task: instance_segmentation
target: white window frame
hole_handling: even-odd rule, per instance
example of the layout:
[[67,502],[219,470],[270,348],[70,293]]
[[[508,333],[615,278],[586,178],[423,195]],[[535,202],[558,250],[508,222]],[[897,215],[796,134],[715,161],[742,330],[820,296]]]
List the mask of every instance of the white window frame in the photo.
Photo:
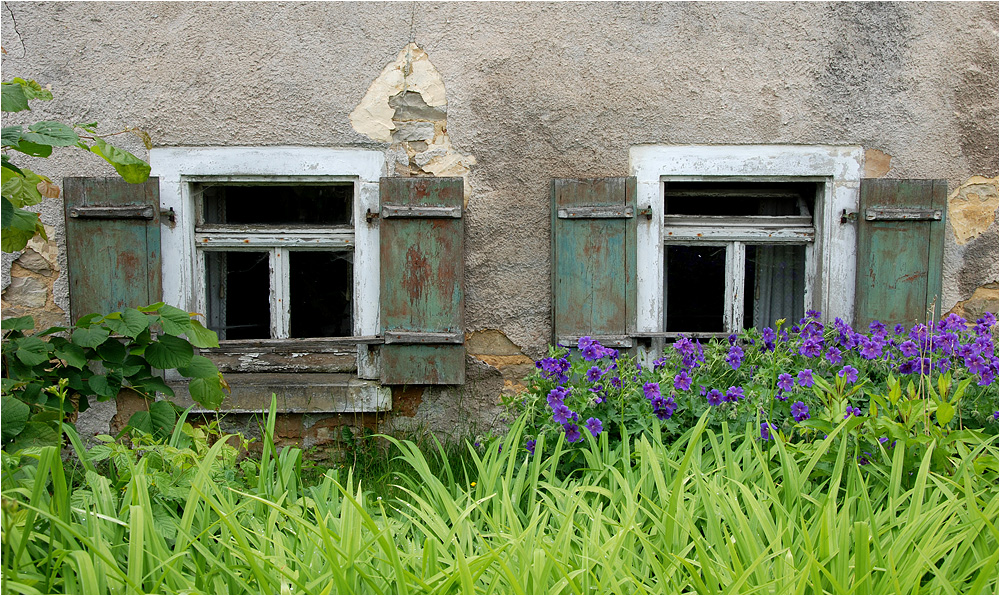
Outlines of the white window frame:
[[[151,175],[159,178],[161,209],[174,219],[161,228],[162,280],[164,302],[192,312],[205,312],[205,266],[203,252],[195,245],[208,239],[213,248],[219,249],[244,240],[215,235],[210,238],[195,232],[199,219],[193,189],[199,182],[284,184],[352,182],[354,187],[353,234],[333,234],[310,235],[308,229],[282,235],[280,243],[276,238],[261,239],[274,257],[279,245],[318,249],[353,245],[354,257],[353,304],[353,335],[358,336],[374,336],[379,334],[379,231],[377,225],[369,225],[365,217],[367,212],[377,213],[379,206],[379,178],[387,173],[383,152],[367,150],[274,146],[270,147],[171,147],[150,149]],[[287,337],[287,308],[284,315],[272,316],[272,332],[277,338]],[[287,305],[287,288],[279,282],[288,277],[279,273],[275,276],[279,281],[278,288],[272,288],[272,310],[282,296]],[[370,375],[373,371],[362,371],[366,359],[359,357],[359,376]]]
[[[640,210],[648,209],[652,217],[639,219],[637,235],[637,333],[663,334],[665,330],[663,284],[664,244],[664,181],[695,180],[765,182],[819,182],[821,187],[813,215],[814,239],[806,243],[806,309],[819,309],[825,322],[837,317],[853,321],[856,266],[856,230],[854,225],[841,223],[841,213],[857,213],[860,183],[864,167],[864,148],[853,146],[745,145],[731,146],[675,146],[652,145],[631,147],[629,159],[630,172],[637,180],[637,205]],[[736,314],[742,307],[742,287],[736,289],[732,274],[727,276],[727,325],[741,324]],[[750,242],[715,231],[713,239],[727,245],[727,270],[736,259],[740,248]]]

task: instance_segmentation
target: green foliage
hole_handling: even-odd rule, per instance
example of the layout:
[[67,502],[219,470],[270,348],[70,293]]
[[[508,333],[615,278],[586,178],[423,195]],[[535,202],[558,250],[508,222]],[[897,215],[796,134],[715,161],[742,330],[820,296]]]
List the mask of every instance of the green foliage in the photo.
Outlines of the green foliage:
[[[149,176],[150,168],[147,163],[127,151],[112,146],[103,138],[112,135],[97,135],[95,123],[69,125],[52,121],[40,121],[32,124],[4,126],[0,135],[2,139],[2,200],[0,204],[2,215],[2,237],[0,247],[5,252],[21,251],[35,234],[46,237],[38,213],[25,208],[39,203],[45,198],[58,198],[59,189],[50,179],[12,163],[7,153],[12,150],[33,157],[50,157],[54,147],[76,147],[97,155],[112,165],[122,178],[130,183],[143,183]],[[15,78],[11,81],[0,83],[2,112],[18,112],[30,109],[29,100],[49,101],[53,98],[51,92],[32,80]],[[122,132],[132,132],[140,136],[148,148],[150,144],[147,134],[130,129]]]
[[[398,501],[369,494],[363,486],[353,489],[330,474],[308,489],[295,482],[301,451],[273,449],[273,407],[260,463],[237,463],[234,447],[182,422],[166,442],[138,432],[125,444],[105,437],[89,452],[77,446],[85,471],[78,484],[69,484],[56,448],[3,456],[2,591],[24,593],[528,593],[872,593],[995,593],[998,589],[998,486],[968,462],[979,454],[998,455],[995,445],[979,444],[963,460],[959,476],[947,479],[930,471],[930,451],[921,460],[910,487],[900,485],[898,472],[863,466],[846,435],[857,419],[844,420],[816,446],[837,456],[831,467],[818,475],[819,458],[790,449],[781,438],[764,444],[752,424],[737,432],[726,423],[713,431],[704,418],[667,447],[654,426],[649,435],[610,446],[606,436],[588,437],[579,453],[588,465],[570,477],[558,474],[566,445],[561,435],[544,434],[537,441],[553,440],[554,449],[520,450],[524,420],[515,421],[510,435],[479,452],[469,445],[466,467],[439,450],[426,454],[412,442],[391,440],[392,454],[405,468]],[[905,450],[897,445],[892,455],[901,460]]]
[[[102,316],[95,314],[83,316],[73,328],[56,327],[29,334],[35,323],[30,316],[3,320],[4,337],[2,346],[4,411],[2,423],[4,448],[11,451],[31,445],[60,443],[59,426],[64,416],[75,409],[86,411],[90,399],[101,401],[116,397],[122,388],[131,388],[154,402],[155,393],[174,395],[159,371],[175,369],[187,379],[192,398],[207,409],[219,408],[228,387],[215,365],[207,358],[194,354],[194,347],[218,347],[217,336],[192,318],[191,314],[161,303],[140,309],[132,308]],[[173,428],[174,414],[170,404],[155,401],[147,411],[137,414],[130,422],[134,427],[154,435],[163,436]],[[30,412],[29,419],[22,418],[26,407]],[[42,425],[53,432],[43,431]]]

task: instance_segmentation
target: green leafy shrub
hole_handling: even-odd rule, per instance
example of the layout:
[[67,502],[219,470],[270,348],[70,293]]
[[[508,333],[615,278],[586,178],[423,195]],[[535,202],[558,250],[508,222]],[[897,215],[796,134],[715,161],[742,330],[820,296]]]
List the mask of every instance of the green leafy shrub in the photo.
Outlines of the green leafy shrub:
[[[207,408],[215,409],[222,403],[227,385],[214,363],[207,358],[194,353],[194,348],[218,347],[217,333],[207,329],[189,313],[163,303],[102,315],[84,315],[72,328],[54,327],[26,335],[35,325],[31,316],[3,320],[2,371],[3,408],[2,427],[4,448],[12,451],[34,445],[61,444],[60,424],[68,412],[87,410],[91,398],[100,401],[115,398],[123,388],[132,389],[154,402],[156,393],[174,396],[158,370],[174,370],[188,378],[188,388],[193,399]],[[148,432],[166,433],[173,428],[174,412],[171,403],[150,403],[149,410],[135,414],[130,424]]]

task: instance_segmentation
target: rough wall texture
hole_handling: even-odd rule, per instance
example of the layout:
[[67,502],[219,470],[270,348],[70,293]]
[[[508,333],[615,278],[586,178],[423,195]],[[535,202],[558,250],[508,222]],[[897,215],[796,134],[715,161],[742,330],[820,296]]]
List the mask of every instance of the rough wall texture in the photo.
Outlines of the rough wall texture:
[[[3,77],[25,76],[51,85],[57,100],[4,120],[16,123],[48,118],[74,122],[98,121],[106,131],[133,125],[148,131],[156,145],[294,145],[382,148],[399,175],[464,175],[467,181],[466,318],[471,353],[513,387],[526,362],[543,355],[549,338],[549,179],[627,175],[628,147],[640,144],[852,144],[865,146],[869,177],[946,178],[953,192],[949,214],[954,226],[945,255],[945,310],[996,295],[997,269],[996,177],[998,173],[998,9],[995,3],[263,3],[77,3],[7,2],[2,10]],[[86,155],[63,151],[46,163],[28,163],[53,176],[110,174],[110,169]],[[53,312],[68,311],[63,253],[51,264]],[[49,200],[42,213],[61,243],[61,204]],[[10,287],[29,268],[4,261],[5,315]],[[425,392],[415,411],[425,411],[441,396]],[[122,139],[126,148],[144,154],[138,140]],[[993,220],[989,221],[988,184],[993,184]],[[21,296],[39,296],[33,292],[18,281]]]

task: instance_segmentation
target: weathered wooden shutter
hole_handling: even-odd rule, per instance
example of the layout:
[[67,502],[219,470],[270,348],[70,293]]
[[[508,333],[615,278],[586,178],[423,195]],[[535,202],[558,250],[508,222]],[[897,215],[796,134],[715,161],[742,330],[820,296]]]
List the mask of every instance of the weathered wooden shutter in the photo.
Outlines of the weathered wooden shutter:
[[608,346],[631,347],[636,318],[636,182],[634,176],[596,179],[554,179],[551,186],[552,202],[552,313],[554,341],[567,345],[575,345],[578,338],[588,334]]
[[916,180],[862,179],[860,189],[855,314],[856,325],[865,327],[875,318],[887,324],[923,322],[940,317],[943,250],[947,187],[947,180]]
[[73,321],[86,314],[119,311],[127,307],[145,306],[161,300],[161,277],[160,224],[158,180],[154,177],[141,184],[129,184],[118,178],[63,178],[64,189],[67,255],[70,290],[71,314]]
[[464,184],[462,178],[382,178],[380,182],[380,246],[381,280],[380,315],[383,336],[381,382],[385,384],[463,384],[465,379],[464,315],[464,239],[462,213]]

